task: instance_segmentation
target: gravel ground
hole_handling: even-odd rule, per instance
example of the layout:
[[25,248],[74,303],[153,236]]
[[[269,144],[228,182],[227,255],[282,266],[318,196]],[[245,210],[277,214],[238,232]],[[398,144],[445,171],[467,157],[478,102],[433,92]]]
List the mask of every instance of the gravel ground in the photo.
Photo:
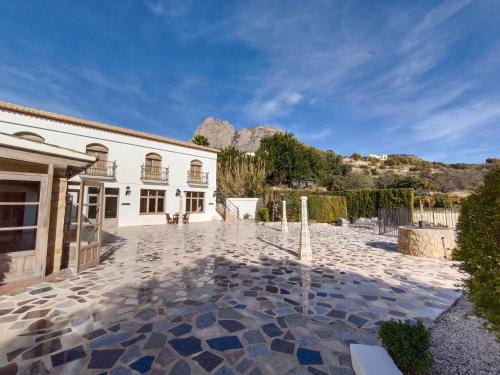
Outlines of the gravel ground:
[[483,327],[486,321],[472,314],[473,308],[471,303],[466,297],[462,298],[436,321],[431,329],[432,339],[432,351],[434,358],[434,365],[430,375],[453,374],[466,375],[500,374],[500,344],[496,339],[495,333]]

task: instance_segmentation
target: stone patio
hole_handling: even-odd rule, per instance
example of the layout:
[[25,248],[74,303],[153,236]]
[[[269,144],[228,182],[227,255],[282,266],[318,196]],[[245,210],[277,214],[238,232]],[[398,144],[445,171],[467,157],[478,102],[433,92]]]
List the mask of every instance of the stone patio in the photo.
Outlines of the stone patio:
[[349,343],[375,344],[377,327],[387,319],[419,319],[429,323],[450,306],[462,293],[457,289],[461,277],[450,261],[412,257],[396,252],[395,239],[348,228],[319,225],[310,225],[313,264],[307,267],[296,260],[299,239],[298,226],[291,224],[287,236],[277,228],[247,223],[237,224],[190,224],[179,230],[173,226],[156,226],[121,228],[115,234],[106,234],[101,265],[75,276],[71,275],[35,285],[14,295],[0,296],[0,374],[45,374],[130,374],[134,373],[171,374],[351,374]]

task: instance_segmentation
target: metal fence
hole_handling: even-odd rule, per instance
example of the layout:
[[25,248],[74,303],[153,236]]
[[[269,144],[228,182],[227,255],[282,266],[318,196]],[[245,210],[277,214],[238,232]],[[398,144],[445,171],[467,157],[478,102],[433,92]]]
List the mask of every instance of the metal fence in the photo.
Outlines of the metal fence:
[[379,234],[383,235],[394,236],[398,236],[398,227],[403,226],[410,225],[410,220],[408,210],[407,208],[378,208],[378,220]]

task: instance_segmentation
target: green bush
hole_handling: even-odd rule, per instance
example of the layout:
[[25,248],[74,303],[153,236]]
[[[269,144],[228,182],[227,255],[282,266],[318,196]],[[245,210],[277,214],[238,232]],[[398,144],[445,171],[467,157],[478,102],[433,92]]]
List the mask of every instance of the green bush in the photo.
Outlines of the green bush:
[[378,214],[378,209],[381,208],[404,207],[408,208],[409,217],[412,219],[414,202],[414,190],[410,188],[406,188],[404,189],[383,189],[377,190],[373,189],[355,190],[345,191],[341,193],[346,199],[348,215],[349,219],[354,219],[362,217],[376,217]]
[[467,292],[471,300],[475,304],[477,313],[490,321],[500,336],[500,167],[495,167],[485,176],[484,185],[480,187],[471,195],[463,201],[457,227],[458,233],[458,246],[453,253],[453,258],[462,261],[460,268],[470,275],[465,284]]
[[270,219],[269,210],[267,207],[261,207],[257,212],[258,219],[261,221],[268,222],[269,222]]
[[350,191],[346,191],[342,192],[342,195],[345,196],[346,200],[348,215],[349,219],[354,219],[362,217],[372,217],[377,216],[377,201],[376,190],[354,190]]
[[308,203],[309,219],[321,223],[331,223],[335,221],[339,218],[347,218],[347,210],[345,197],[337,196],[332,196],[312,195],[308,197]]
[[432,363],[432,355],[430,349],[430,333],[422,323],[411,324],[409,321],[405,322],[392,320],[383,323],[380,329],[379,334],[383,345],[388,351],[393,360],[400,370],[406,374],[425,374],[431,369]]

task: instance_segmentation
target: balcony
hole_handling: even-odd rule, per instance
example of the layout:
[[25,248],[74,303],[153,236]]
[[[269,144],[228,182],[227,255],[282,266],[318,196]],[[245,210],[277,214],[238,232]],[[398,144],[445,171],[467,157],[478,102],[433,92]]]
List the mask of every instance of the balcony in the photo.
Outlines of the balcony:
[[152,166],[147,166],[143,164],[141,168],[141,180],[144,182],[148,182],[161,183],[168,184],[169,176],[169,168],[156,167]]
[[85,176],[101,178],[108,179],[114,179],[116,172],[116,161],[101,161],[97,160],[92,166],[88,168],[81,174]]
[[208,172],[204,173],[205,172],[196,172],[188,171],[187,174],[187,183],[190,185],[194,185],[207,186],[208,184]]

